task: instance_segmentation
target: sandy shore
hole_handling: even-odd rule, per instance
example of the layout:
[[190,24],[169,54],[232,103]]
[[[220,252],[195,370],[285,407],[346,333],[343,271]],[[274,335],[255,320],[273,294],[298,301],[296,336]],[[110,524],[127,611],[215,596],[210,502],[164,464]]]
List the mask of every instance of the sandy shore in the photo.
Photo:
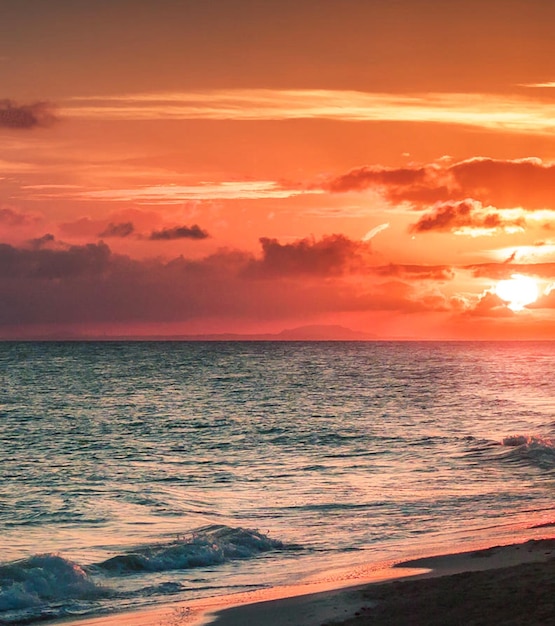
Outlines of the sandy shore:
[[[339,588],[334,583],[283,588],[161,607],[151,610],[66,622],[75,626],[194,626],[210,624],[217,626],[328,626],[340,624],[344,626],[468,626],[488,625],[529,626],[555,624],[555,539],[538,539],[524,543],[406,561],[388,570],[374,571],[362,585]],[[396,578],[384,583],[385,578]]]

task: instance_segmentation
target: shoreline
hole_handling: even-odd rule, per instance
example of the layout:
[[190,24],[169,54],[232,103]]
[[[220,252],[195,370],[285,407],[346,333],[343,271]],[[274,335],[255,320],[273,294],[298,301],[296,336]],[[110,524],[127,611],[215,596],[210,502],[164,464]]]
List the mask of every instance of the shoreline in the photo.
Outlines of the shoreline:
[[[78,619],[67,619],[55,622],[67,626],[117,626],[123,623],[130,626],[242,626],[249,624],[260,626],[327,626],[343,624],[349,626],[406,624],[407,615],[411,616],[410,625],[431,626],[439,613],[438,625],[459,624],[519,624],[532,626],[548,623],[555,614],[555,540],[550,536],[522,542],[404,560],[368,570],[362,578],[299,584],[287,587],[276,587],[239,594],[167,604],[142,610]],[[504,610],[513,621],[496,621],[509,619],[501,616]],[[523,613],[525,621],[518,621],[519,610]],[[534,612],[539,614],[535,622]]]

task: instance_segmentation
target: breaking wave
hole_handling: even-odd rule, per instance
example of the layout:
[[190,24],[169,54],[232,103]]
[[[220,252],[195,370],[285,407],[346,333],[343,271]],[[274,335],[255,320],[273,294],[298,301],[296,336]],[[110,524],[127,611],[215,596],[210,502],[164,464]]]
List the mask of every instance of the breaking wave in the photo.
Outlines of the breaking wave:
[[18,611],[24,611],[20,618],[25,616],[28,620],[31,616],[28,612],[31,608],[31,615],[36,613],[34,609],[38,609],[43,616],[49,616],[48,606],[74,600],[84,600],[88,601],[98,599],[107,594],[107,590],[95,583],[87,572],[79,565],[58,555],[44,554],[17,561],[0,566],[0,617]]
[[[140,547],[128,553],[120,554],[98,563],[82,565],[54,554],[42,554],[0,565],[0,625],[29,623],[34,621],[111,610],[105,603],[118,598],[133,597],[136,593],[119,589],[117,577],[154,572],[165,572],[215,566],[238,559],[251,559],[268,552],[300,549],[300,546],[285,544],[258,531],[221,525],[212,525],[200,528],[186,537],[181,537],[173,541]],[[146,594],[142,586],[138,593],[144,595],[172,595],[182,590],[179,582],[160,582]]]
[[189,537],[181,538],[166,544],[159,544],[138,549],[132,552],[116,556],[97,564],[95,566],[110,573],[121,574],[136,572],[158,572],[181,569],[188,569],[221,564],[232,560],[253,558],[260,554],[276,550],[295,549],[299,546],[289,546],[258,531],[240,528],[234,528],[224,525],[212,525],[198,529]]
[[545,469],[555,469],[555,441],[550,438],[532,435],[518,434],[513,434],[503,438],[501,442],[502,447],[509,449],[506,458],[511,461],[529,464]]

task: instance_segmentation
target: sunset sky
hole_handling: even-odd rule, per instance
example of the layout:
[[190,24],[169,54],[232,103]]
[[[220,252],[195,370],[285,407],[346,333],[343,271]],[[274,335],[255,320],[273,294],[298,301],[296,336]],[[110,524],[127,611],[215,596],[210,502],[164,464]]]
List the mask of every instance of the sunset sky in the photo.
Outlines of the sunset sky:
[[[318,324],[340,325],[384,339],[555,339],[555,3],[547,0],[108,0],[0,0],[0,338],[181,335],[217,333],[277,333],[286,328]],[[513,276],[530,277],[536,300],[516,307],[497,285]]]

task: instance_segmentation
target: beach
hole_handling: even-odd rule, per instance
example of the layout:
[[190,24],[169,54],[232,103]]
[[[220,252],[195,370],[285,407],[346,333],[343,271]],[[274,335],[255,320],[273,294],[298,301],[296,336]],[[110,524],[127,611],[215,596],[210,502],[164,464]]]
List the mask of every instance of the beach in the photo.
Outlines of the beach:
[[243,626],[247,624],[261,626],[426,626],[487,625],[538,626],[552,623],[555,617],[555,539],[545,538],[508,545],[421,558],[398,563],[388,571],[375,571],[376,582],[309,592],[310,585],[271,589],[261,592],[163,606],[153,609],[62,623],[66,626],[116,626],[122,624],[137,626],[198,626],[212,624],[216,626]]

